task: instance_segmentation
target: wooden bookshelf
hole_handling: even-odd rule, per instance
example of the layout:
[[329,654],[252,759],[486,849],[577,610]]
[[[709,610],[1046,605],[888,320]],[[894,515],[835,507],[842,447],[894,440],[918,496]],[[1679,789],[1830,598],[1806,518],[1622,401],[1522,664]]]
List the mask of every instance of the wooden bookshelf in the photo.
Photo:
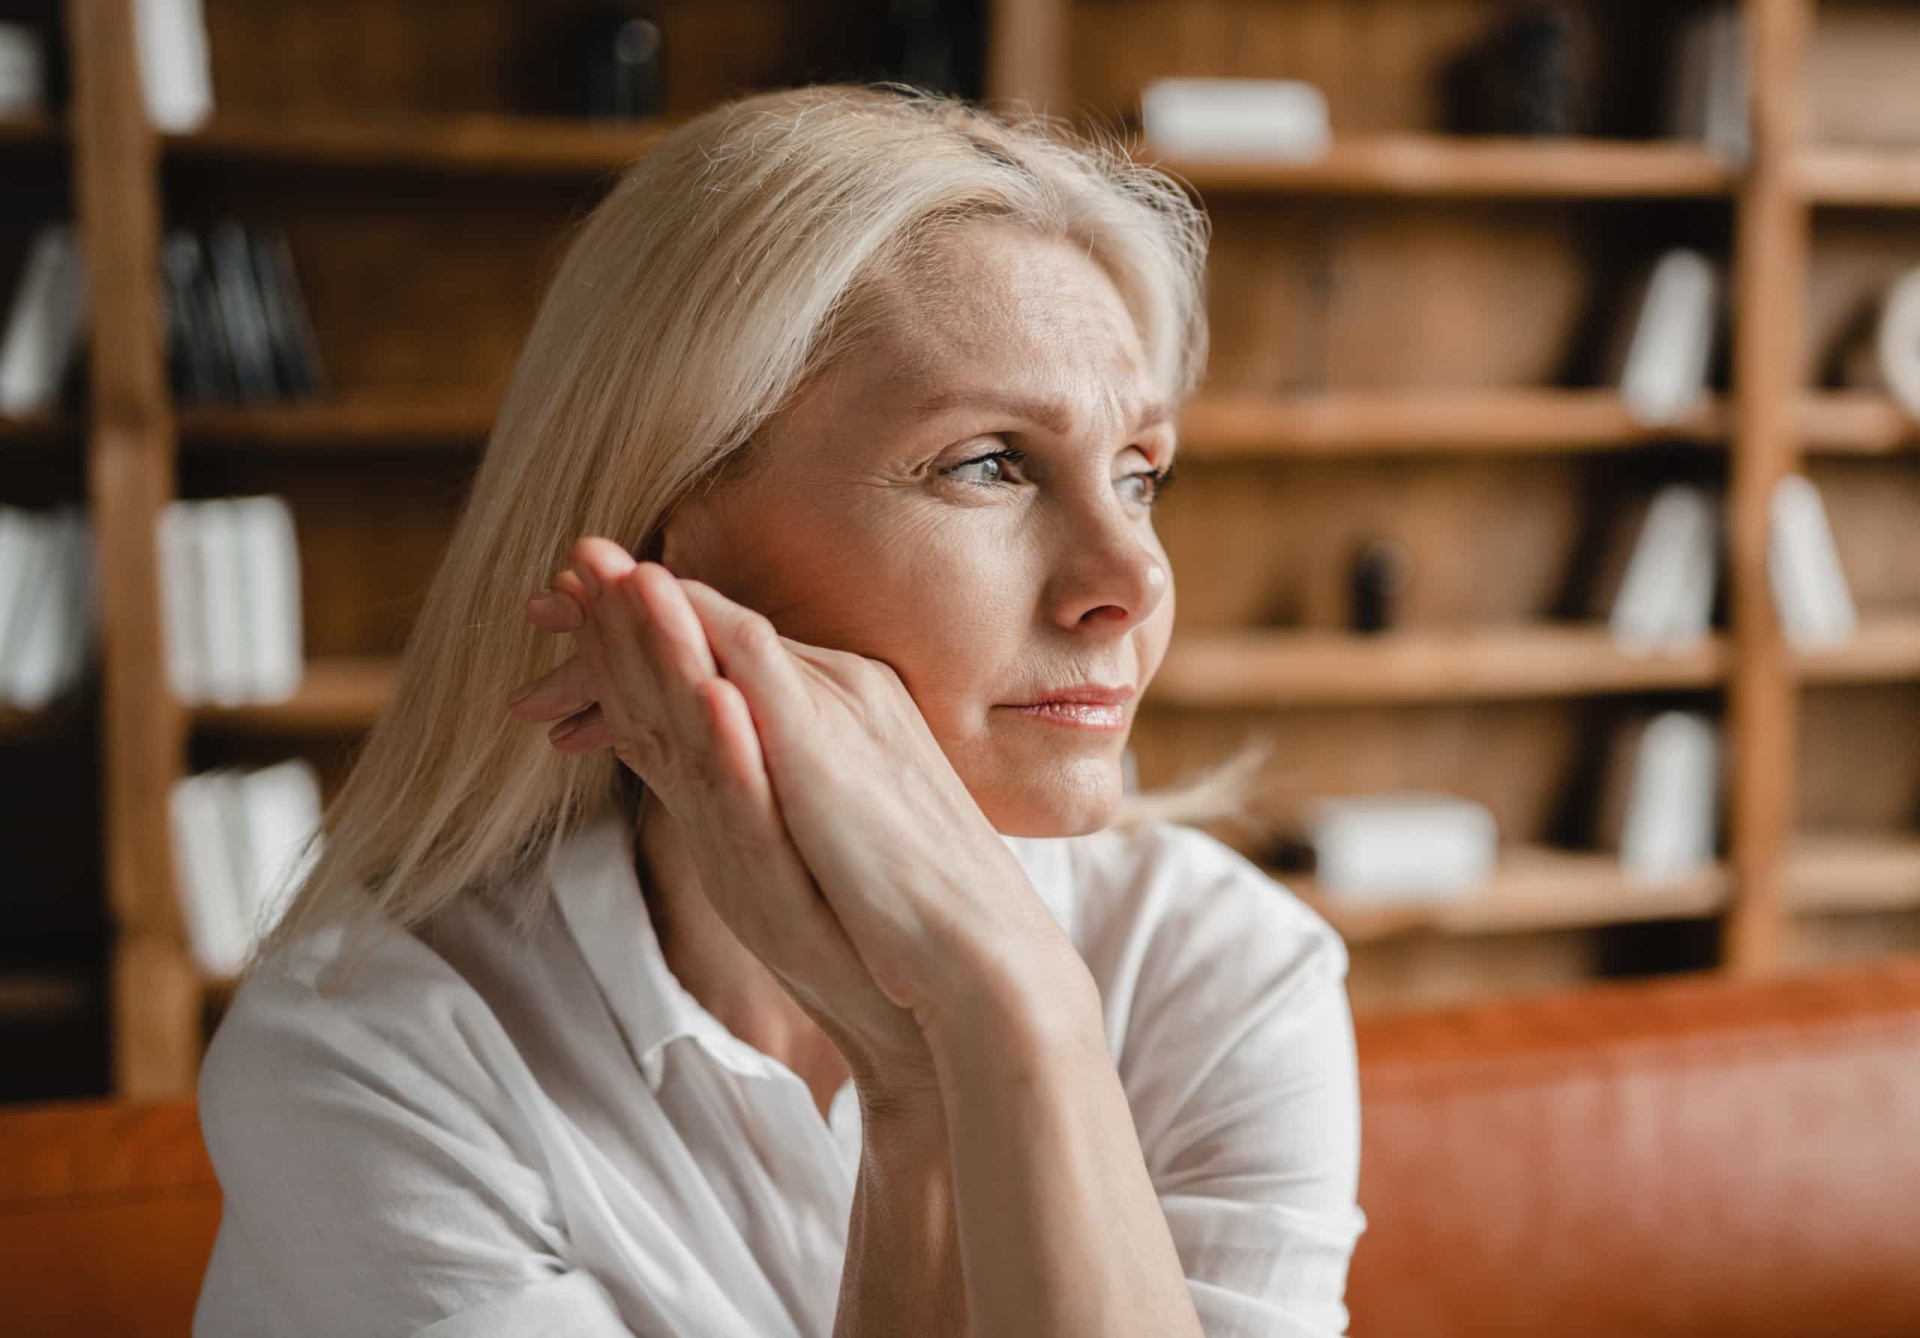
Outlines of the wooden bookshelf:
[[[1128,126],[1141,81],[1162,73],[1307,77],[1329,93],[1336,139],[1324,159],[1291,165],[1168,158],[1127,129],[1133,152],[1179,176],[1214,216],[1209,380],[1180,413],[1184,481],[1163,508],[1182,617],[1137,729],[1143,784],[1160,785],[1257,729],[1278,728],[1283,745],[1263,813],[1278,822],[1314,795],[1418,784],[1480,796],[1501,816],[1500,868],[1473,896],[1425,906],[1355,907],[1302,875],[1274,874],[1336,925],[1368,969],[1369,998],[1391,998],[1394,964],[1445,947],[1460,988],[1491,992],[1573,969],[1559,945],[1621,925],[1718,924],[1723,970],[1780,970],[1795,920],[1920,910],[1920,832],[1890,826],[1892,765],[1851,811],[1805,768],[1798,737],[1806,694],[1847,694],[1864,747],[1902,737],[1897,695],[1920,681],[1920,596],[1890,576],[1861,590],[1861,633],[1842,648],[1798,654],[1782,639],[1766,584],[1767,498],[1786,472],[1875,469],[1897,496],[1920,426],[1883,395],[1822,385],[1810,370],[1835,285],[1887,258],[1898,239],[1868,222],[1920,203],[1920,155],[1802,143],[1800,54],[1817,19],[1811,0],[1751,0],[1754,152],[1744,164],[1625,125],[1563,140],[1446,134],[1429,97],[1431,71],[1495,6],[1463,2],[1441,23],[1419,5],[1204,7],[1160,0],[1115,10],[1088,0],[994,0],[988,93],[1103,126]],[[598,127],[558,112],[521,55],[530,9],[484,0],[459,45],[424,40],[440,16],[415,0],[342,15],[366,48],[419,53],[340,74],[298,17],[230,0],[207,0],[218,114],[193,134],[154,134],[137,99],[130,0],[67,0],[75,95],[70,114],[0,126],[0,154],[68,148],[94,282],[92,400],[85,422],[0,423],[0,450],[42,455],[84,439],[106,617],[101,712],[119,1088],[139,1096],[186,1089],[231,983],[200,978],[185,952],[164,799],[191,764],[309,754],[337,786],[355,738],[377,719],[463,476],[487,437],[553,242],[620,171],[687,115],[859,42],[860,11],[752,0],[753,33],[688,6],[669,38],[684,58],[658,122]],[[237,707],[182,706],[166,690],[150,533],[166,501],[227,491],[283,491],[300,526],[310,664],[292,699]],[[339,395],[325,403],[241,408],[173,404],[151,313],[163,226],[224,213],[273,220],[289,231]],[[1563,840],[1564,813],[1611,720],[1678,701],[1712,703],[1741,762],[1726,773],[1726,850],[1685,879],[1642,887],[1608,854]],[[1727,616],[1695,650],[1633,657],[1610,644],[1603,609],[1570,607],[1591,537],[1627,501],[1674,477],[1725,481]],[[1612,391],[1567,369],[1629,265],[1675,243],[1730,256],[1737,293],[1728,383],[1677,425],[1640,426]],[[1341,630],[1344,546],[1373,533],[1403,534],[1422,564],[1402,629],[1371,636]],[[1601,44],[1630,75],[1665,38],[1657,7],[1597,7]],[[1848,551],[1870,559],[1907,540],[1883,508],[1867,531],[1835,521]],[[0,741],[40,727],[0,715]],[[413,588],[391,588],[390,566],[414,572]],[[1540,966],[1510,970],[1538,942]]]

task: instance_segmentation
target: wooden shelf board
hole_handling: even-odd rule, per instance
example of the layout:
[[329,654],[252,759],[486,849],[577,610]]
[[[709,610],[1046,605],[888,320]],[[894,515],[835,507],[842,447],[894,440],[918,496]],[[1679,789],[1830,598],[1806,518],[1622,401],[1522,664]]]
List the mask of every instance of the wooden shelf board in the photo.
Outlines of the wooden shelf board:
[[1351,193],[1470,197],[1710,197],[1731,195],[1738,174],[1735,166],[1698,143],[1675,140],[1642,141],[1569,137],[1457,136],[1427,133],[1383,133],[1336,137],[1324,156],[1309,162],[1175,157],[1157,149],[1151,142],[1137,136],[1130,145],[1133,156],[1177,175],[1202,192]]
[[1920,205],[1920,148],[1891,148],[1825,146],[1803,150],[1793,161],[1792,184],[1802,198],[1812,203],[1896,208]]
[[352,167],[383,166],[437,171],[460,170],[573,173],[614,171],[649,152],[679,123],[662,118],[632,123],[599,123],[580,118],[469,113],[448,115],[389,115],[363,121],[216,117],[197,131],[162,135],[166,157],[184,161],[266,161]]
[[1802,684],[1829,684],[1896,682],[1920,679],[1920,615],[1873,614],[1861,616],[1855,635],[1842,645],[1827,650],[1795,652],[1793,659],[1795,670]]
[[84,1015],[102,1006],[100,990],[86,975],[76,972],[49,972],[44,970],[0,971],[0,1022],[30,1019],[40,1021]]
[[299,690],[285,702],[221,706],[202,704],[189,707],[194,726],[210,730],[271,735],[320,731],[358,731],[372,726],[391,689],[395,661],[387,657],[323,657],[308,661]]
[[1885,394],[1861,391],[1836,391],[1804,395],[1797,406],[1798,429],[1803,448],[1810,451],[1867,454],[1892,453],[1920,445],[1920,418],[1908,413],[1896,400]]
[[68,137],[65,123],[50,113],[34,114],[14,114],[0,115],[0,146],[47,147],[64,144]]
[[0,454],[17,450],[31,452],[37,457],[44,451],[54,449],[70,449],[77,453],[83,453],[84,424],[68,417],[44,413],[26,416],[0,416]]
[[1800,834],[1788,848],[1783,875],[1783,897],[1789,909],[1798,912],[1890,910],[1920,907],[1920,834],[1845,833],[1809,833]]
[[181,405],[176,413],[177,431],[183,448],[192,450],[243,446],[297,449],[359,449],[429,445],[481,446],[490,431],[498,405],[497,396],[454,390],[441,391],[364,393],[335,399],[263,405]]
[[1362,452],[1381,448],[1507,452],[1559,452],[1568,450],[1635,449],[1658,443],[1723,445],[1728,427],[1726,406],[1717,399],[1705,402],[1678,424],[1651,428],[1633,421],[1618,394],[1610,389],[1463,391],[1365,391],[1286,396],[1208,392],[1194,396],[1181,411],[1182,450],[1202,458]]
[[1375,635],[1297,630],[1193,631],[1176,635],[1144,701],[1179,707],[1264,707],[1284,704],[1439,701],[1515,697],[1557,697],[1616,692],[1713,688],[1725,682],[1730,655],[1724,636],[1710,636],[1696,649],[1638,657],[1617,649],[1605,624],[1541,624],[1466,629],[1400,630]]
[[1394,906],[1362,905],[1320,887],[1310,876],[1272,874],[1328,920],[1350,944],[1419,932],[1475,936],[1712,915],[1727,903],[1733,882],[1726,866],[1717,863],[1688,876],[1655,883],[1637,882],[1610,854],[1517,844],[1500,848],[1497,871],[1481,890],[1461,899]]

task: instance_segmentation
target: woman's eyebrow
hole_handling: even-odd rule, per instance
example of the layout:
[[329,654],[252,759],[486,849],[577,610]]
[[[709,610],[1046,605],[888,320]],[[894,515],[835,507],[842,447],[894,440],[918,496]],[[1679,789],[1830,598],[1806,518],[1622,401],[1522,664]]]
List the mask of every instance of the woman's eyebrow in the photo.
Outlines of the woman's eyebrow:
[[[938,392],[913,405],[913,415],[924,417],[962,408],[987,408],[1036,423],[1059,435],[1064,435],[1072,429],[1072,414],[1065,406],[1054,402],[982,390]],[[1156,401],[1145,404],[1138,410],[1133,430],[1143,430],[1167,421],[1171,416],[1171,405]]]

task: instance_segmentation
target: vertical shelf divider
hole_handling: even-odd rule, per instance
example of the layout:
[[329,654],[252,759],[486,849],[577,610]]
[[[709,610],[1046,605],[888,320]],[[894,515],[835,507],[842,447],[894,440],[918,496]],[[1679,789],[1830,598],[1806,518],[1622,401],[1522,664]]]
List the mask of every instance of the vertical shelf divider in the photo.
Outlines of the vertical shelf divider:
[[1729,686],[1725,769],[1735,896],[1722,925],[1722,968],[1735,975],[1765,974],[1778,963],[1783,907],[1782,884],[1795,811],[1793,783],[1798,701],[1792,662],[1778,621],[1767,568],[1771,499],[1776,483],[1797,466],[1793,409],[1797,399],[1809,246],[1807,210],[1794,188],[1793,170],[1801,128],[1800,53],[1812,26],[1811,0],[1746,0],[1752,151],[1737,203],[1734,267],[1734,398],[1737,408],[1728,493],[1733,670]]
[[202,982],[187,950],[175,884],[167,813],[171,785],[186,767],[185,716],[166,683],[155,537],[159,511],[175,493],[174,427],[158,314],[160,207],[158,138],[147,120],[136,57],[133,0],[67,0],[73,78],[75,195],[88,279],[90,336],[88,481],[101,625],[104,868],[113,930],[111,991],[114,1090],[122,1096],[144,1098],[191,1092],[201,1052]]

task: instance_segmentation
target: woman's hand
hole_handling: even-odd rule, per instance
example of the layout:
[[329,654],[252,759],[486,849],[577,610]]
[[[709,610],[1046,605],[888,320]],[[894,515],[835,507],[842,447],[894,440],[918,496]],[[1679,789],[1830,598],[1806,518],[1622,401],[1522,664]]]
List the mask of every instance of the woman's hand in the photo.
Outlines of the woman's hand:
[[[1005,994],[1071,980],[1084,965],[945,756],[896,672],[881,661],[780,636],[769,620],[698,581],[675,578],[657,563],[638,563],[611,540],[580,539],[553,588],[583,607],[579,656],[545,677],[515,712],[539,720],[571,715],[572,732],[555,731],[555,745],[571,752],[611,746],[667,803],[690,830],[708,821],[699,808],[746,790],[784,822],[791,844],[881,991],[925,1027],[936,1015],[991,1002],[1025,1004]],[[678,727],[674,716],[698,719],[707,693],[724,709],[730,779],[720,792],[676,774],[704,767],[705,741]],[[704,632],[711,659],[702,652],[693,623]],[[676,596],[693,616],[682,621]]]
[[845,1057],[863,1100],[871,1109],[922,1108],[939,1094],[926,1044],[912,1015],[881,992],[819,890],[787,832],[767,777],[752,719],[739,689],[719,675],[706,633],[683,586],[656,564],[642,572],[618,545],[590,538],[575,546],[576,569],[561,574],[553,589],[529,600],[528,617],[544,630],[573,633],[580,651],[560,668],[528,685],[508,709],[525,719],[569,718],[549,732],[555,746],[572,753],[612,747],[679,823],[694,854],[704,892],[735,936],[764,963]]

